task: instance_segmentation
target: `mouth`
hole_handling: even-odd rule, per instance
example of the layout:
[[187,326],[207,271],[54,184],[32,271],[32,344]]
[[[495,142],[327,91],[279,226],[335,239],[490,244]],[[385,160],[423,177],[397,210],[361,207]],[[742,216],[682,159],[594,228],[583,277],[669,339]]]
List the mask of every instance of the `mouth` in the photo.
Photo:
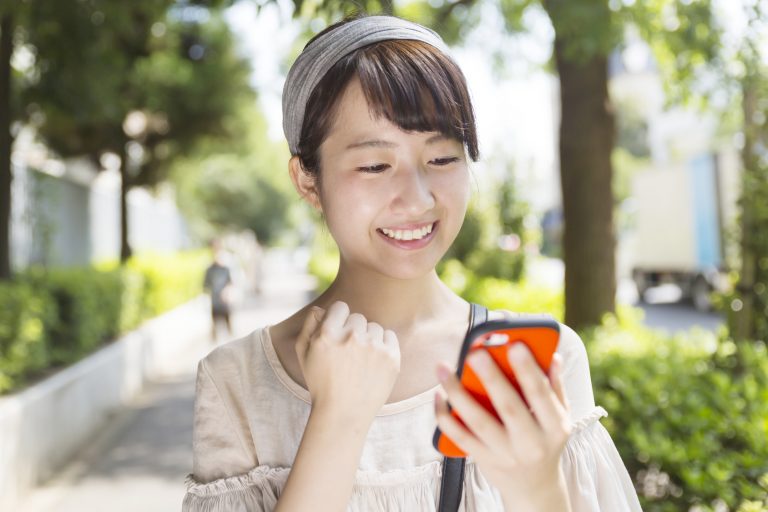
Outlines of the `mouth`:
[[388,243],[402,249],[412,250],[419,249],[426,246],[434,238],[439,226],[439,221],[406,227],[409,229],[402,229],[406,226],[395,228],[377,228],[377,233]]

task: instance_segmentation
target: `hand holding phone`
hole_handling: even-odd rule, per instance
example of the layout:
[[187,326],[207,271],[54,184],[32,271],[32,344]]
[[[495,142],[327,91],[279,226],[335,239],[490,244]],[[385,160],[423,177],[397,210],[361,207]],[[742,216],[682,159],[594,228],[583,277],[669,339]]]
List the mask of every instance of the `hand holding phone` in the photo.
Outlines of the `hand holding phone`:
[[[516,342],[525,344],[544,373],[548,374],[551,362],[558,344],[560,332],[558,322],[548,318],[521,318],[489,321],[476,326],[467,334],[461,350],[457,367],[457,375],[461,384],[471,396],[500,422],[500,417],[480,379],[470,365],[466,363],[468,357],[475,351],[486,351],[527,404],[525,397],[509,362],[508,351]],[[438,451],[449,457],[465,457],[466,455],[455,443],[437,428],[433,437],[433,444]],[[464,425],[459,415],[451,408],[451,415]]]

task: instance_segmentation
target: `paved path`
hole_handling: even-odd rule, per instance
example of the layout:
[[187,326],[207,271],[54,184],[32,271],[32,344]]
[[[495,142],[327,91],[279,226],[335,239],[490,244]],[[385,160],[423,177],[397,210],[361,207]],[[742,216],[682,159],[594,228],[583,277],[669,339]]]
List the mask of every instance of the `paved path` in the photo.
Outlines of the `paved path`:
[[[113,512],[164,512],[180,510],[184,489],[184,478],[191,469],[191,443],[195,368],[198,360],[214,347],[207,333],[202,333],[197,346],[166,375],[154,382],[128,407],[114,415],[103,427],[78,457],[53,480],[30,495],[18,512],[85,512],[109,510]],[[237,338],[260,326],[283,319],[308,301],[313,287],[313,280],[301,271],[301,266],[294,261],[290,253],[273,250],[266,256],[264,289],[262,297],[248,297],[233,317],[233,337]]]

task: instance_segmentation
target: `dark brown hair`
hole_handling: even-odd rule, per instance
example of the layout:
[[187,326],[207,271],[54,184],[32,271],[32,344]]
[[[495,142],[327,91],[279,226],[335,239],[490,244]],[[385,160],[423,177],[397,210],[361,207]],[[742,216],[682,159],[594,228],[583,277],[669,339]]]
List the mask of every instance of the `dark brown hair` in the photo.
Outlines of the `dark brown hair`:
[[[438,49],[426,43],[413,40],[386,40],[357,49],[339,60],[318,83],[308,99],[298,147],[298,153],[305,171],[319,178],[321,165],[319,151],[332,126],[341,95],[353,78],[358,78],[372,114],[378,118],[382,116],[402,129],[408,131],[436,131],[462,142],[470,158],[477,162],[479,155],[474,113],[463,73],[451,59]],[[343,24],[361,16],[357,15],[327,28],[309,42]]]

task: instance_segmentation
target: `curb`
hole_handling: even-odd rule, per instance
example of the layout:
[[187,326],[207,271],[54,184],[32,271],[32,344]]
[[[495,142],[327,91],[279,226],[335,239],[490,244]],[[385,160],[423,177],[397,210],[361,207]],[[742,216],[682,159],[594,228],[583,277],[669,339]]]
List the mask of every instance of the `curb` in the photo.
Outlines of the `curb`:
[[190,350],[210,329],[208,298],[202,295],[145,323],[137,329],[120,337],[114,342],[46,379],[16,394],[0,398],[0,510],[13,510],[30,490],[54,476],[89,440],[111,414],[140,393],[149,379],[163,374],[186,350]]

